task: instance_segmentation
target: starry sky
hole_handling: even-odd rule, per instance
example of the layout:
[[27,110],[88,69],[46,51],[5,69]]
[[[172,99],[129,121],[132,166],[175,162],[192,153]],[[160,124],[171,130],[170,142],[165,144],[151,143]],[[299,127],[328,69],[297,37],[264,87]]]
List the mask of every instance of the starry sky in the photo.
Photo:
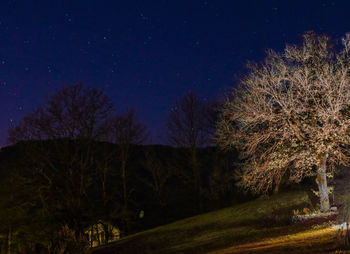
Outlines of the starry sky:
[[190,0],[109,0],[0,0],[0,145],[6,145],[7,130],[9,126],[18,123],[23,116],[44,103],[48,96],[66,85],[81,82],[85,83],[88,87],[96,87],[104,89],[114,102],[118,112],[134,107],[140,120],[147,125],[152,134],[152,143],[162,143],[166,116],[174,101],[190,91],[194,91],[201,97],[209,100],[220,97],[236,84],[238,79],[246,71],[245,65],[248,60],[261,61],[267,48],[282,50],[286,43],[300,43],[301,34],[309,30],[324,33],[338,39],[350,30],[350,3],[346,1],[314,1],[246,0],[242,1],[226,0],[208,0],[204,1]]

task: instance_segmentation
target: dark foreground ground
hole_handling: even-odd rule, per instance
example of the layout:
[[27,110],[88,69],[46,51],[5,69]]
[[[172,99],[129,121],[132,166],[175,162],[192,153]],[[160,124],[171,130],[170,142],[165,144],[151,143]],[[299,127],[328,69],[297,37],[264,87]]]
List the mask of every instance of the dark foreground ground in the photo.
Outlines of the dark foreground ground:
[[93,249],[91,254],[109,254],[116,253],[120,254],[147,253],[211,253],[215,254],[232,253],[350,253],[350,251],[340,250],[338,237],[339,231],[332,228],[335,222],[335,216],[331,216],[292,223],[290,219],[294,211],[302,209],[311,205],[307,194],[303,192],[289,192],[266,198],[261,198],[253,201],[193,217],[132,235],[115,243]]

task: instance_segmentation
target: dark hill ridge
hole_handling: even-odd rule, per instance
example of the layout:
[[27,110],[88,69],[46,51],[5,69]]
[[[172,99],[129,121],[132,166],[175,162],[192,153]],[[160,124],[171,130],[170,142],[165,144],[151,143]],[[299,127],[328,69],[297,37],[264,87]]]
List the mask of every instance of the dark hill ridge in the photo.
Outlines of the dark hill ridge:
[[[93,142],[86,140],[75,141],[63,139],[59,140],[21,142],[12,146],[3,147],[0,152],[0,198],[0,211],[10,211],[1,218],[5,224],[0,228],[0,232],[6,235],[9,229],[5,221],[14,221],[11,230],[15,232],[14,249],[20,249],[20,243],[25,239],[45,245],[44,241],[50,241],[50,236],[65,225],[77,232],[83,232],[92,225],[100,220],[106,221],[122,230],[122,234],[138,232],[197,214],[247,200],[248,196],[242,195],[235,187],[235,180],[233,176],[235,169],[233,162],[238,155],[234,153],[224,153],[213,147],[201,148],[197,150],[198,166],[201,173],[200,192],[201,190],[200,211],[196,205],[193,187],[193,171],[189,162],[191,157],[188,149],[159,145],[132,145],[128,147],[127,166],[127,211],[123,210],[121,167],[122,163],[121,156],[125,147],[103,142]],[[125,220],[129,221],[126,231]],[[22,231],[24,236],[17,238]],[[19,211],[18,215],[12,212]],[[142,211],[143,217],[139,216]]]

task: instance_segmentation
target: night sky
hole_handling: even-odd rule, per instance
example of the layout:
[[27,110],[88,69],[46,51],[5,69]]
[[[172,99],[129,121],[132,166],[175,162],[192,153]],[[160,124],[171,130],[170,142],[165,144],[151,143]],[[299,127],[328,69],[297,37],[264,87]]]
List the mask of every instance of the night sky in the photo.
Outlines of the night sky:
[[194,91],[204,98],[210,99],[220,97],[234,85],[245,70],[245,65],[248,60],[259,61],[263,59],[265,49],[270,48],[281,50],[286,43],[299,43],[303,31],[312,30],[338,38],[350,31],[350,4],[345,1],[275,1],[269,0],[243,1],[225,0],[202,1],[188,0],[148,1],[144,0],[136,1],[71,0],[67,1],[57,0],[0,1],[0,145],[6,144],[7,128],[11,125],[18,123],[21,118],[38,106],[43,104],[47,97],[65,85],[82,82],[89,87],[96,87],[104,89],[114,102],[118,112],[130,108],[135,108],[140,120],[146,124],[152,133],[152,142],[161,143],[165,118],[173,102],[189,91]]

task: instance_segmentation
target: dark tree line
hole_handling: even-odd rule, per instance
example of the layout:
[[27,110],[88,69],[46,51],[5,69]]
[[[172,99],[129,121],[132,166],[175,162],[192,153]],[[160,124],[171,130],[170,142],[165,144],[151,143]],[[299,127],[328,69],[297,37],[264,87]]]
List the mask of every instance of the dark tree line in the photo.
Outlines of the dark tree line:
[[107,95],[99,89],[90,89],[81,84],[66,87],[48,99],[45,105],[28,114],[20,123],[9,130],[9,139],[13,145],[2,149],[0,153],[0,196],[1,226],[0,231],[2,251],[9,253],[17,251],[43,253],[85,253],[88,244],[85,231],[100,223],[106,227],[104,241],[108,242],[108,225],[112,224],[120,229],[122,236],[148,228],[223,206],[233,202],[235,194],[232,162],[236,157],[236,152],[222,153],[211,145],[217,114],[215,105],[200,99],[194,93],[189,93],[175,103],[167,121],[168,137],[173,146],[143,145],[149,136],[147,129],[137,118],[136,113],[132,110],[119,114],[115,113],[113,104]]

